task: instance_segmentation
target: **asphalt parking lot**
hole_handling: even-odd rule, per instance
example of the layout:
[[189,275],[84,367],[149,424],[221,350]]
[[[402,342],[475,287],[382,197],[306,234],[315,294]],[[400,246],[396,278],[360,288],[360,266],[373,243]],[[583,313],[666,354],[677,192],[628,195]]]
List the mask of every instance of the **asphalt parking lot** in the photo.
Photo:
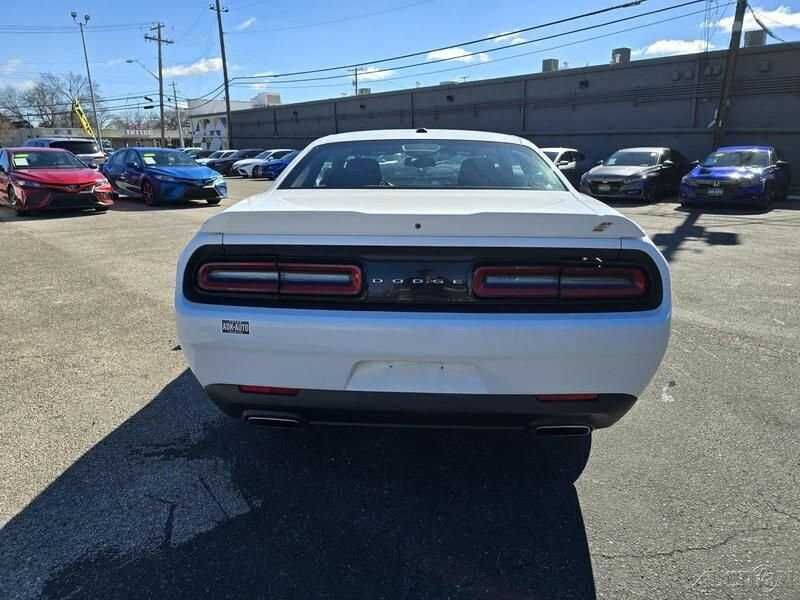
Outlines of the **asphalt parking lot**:
[[594,598],[796,598],[800,596],[800,409],[800,200],[780,204],[771,211],[682,211],[675,202],[617,207],[644,226],[672,263],[675,309],[670,349],[656,379],[628,416],[611,429],[594,433],[590,447],[567,443],[539,446],[526,437],[482,433],[332,430],[316,434],[253,430],[216,412],[185,365],[176,342],[172,303],[176,255],[206,217],[269,184],[261,181],[231,179],[232,197],[221,205],[147,209],[138,200],[122,199],[108,214],[69,214],[23,219],[0,207],[0,526],[0,598]]

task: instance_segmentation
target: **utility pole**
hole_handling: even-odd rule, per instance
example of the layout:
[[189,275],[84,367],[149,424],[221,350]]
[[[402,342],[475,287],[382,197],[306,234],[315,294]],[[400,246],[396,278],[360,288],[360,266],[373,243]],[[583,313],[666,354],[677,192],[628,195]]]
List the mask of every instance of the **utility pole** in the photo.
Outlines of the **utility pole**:
[[82,22],[77,19],[77,12],[72,10],[71,16],[75,22],[79,25],[81,35],[89,88],[96,131],[95,133],[100,152],[103,151],[103,144],[101,126],[98,117],[94,92],[85,41],[84,30],[84,26],[89,23],[90,17],[87,13],[84,16],[84,21]]
[[359,68],[355,66],[354,71],[354,95],[358,96],[358,74]]
[[734,84],[737,59],[740,46],[744,15],[747,5],[747,0],[737,0],[736,10],[732,27],[731,37],[724,70],[720,97],[714,122],[713,141],[713,151],[721,144],[727,125],[727,116],[730,104],[731,92]]
[[219,36],[221,57],[223,70],[224,86],[226,111],[227,133],[227,145],[229,150],[232,145],[232,126],[230,104],[229,84],[227,67],[227,63],[224,39],[224,34],[222,22],[222,12],[228,12],[228,9],[221,6],[220,0],[215,0],[214,4],[210,4],[209,8],[217,13],[217,17]]
[[183,147],[184,143],[183,131],[182,126],[182,121],[178,104],[176,85],[174,81],[172,82],[173,94],[174,102],[177,120],[179,136],[180,140],[180,147]]
[[162,37],[162,30],[165,24],[159,22],[149,29],[158,33],[154,36],[145,34],[145,40],[157,42],[158,54],[158,70],[159,90],[160,112],[160,145],[162,148],[166,146],[165,137],[164,104],[163,79],[162,46],[166,44],[173,44],[173,41]]

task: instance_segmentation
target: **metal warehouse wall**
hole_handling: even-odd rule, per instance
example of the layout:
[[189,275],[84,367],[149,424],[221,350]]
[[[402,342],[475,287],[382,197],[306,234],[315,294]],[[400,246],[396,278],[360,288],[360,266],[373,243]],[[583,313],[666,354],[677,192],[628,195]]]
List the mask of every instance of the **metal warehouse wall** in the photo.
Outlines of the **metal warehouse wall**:
[[[647,145],[675,146],[691,159],[701,158],[711,150],[711,132],[708,128],[718,102],[725,51],[637,61],[624,65],[608,65],[375,94],[238,111],[232,114],[233,147],[301,147],[317,137],[338,132],[369,129],[423,127],[486,130],[516,134],[529,139],[540,146],[567,146],[581,149],[593,160],[599,160],[620,147]],[[793,163],[796,184],[800,183],[800,42],[741,49],[739,58],[726,143],[773,144]]]

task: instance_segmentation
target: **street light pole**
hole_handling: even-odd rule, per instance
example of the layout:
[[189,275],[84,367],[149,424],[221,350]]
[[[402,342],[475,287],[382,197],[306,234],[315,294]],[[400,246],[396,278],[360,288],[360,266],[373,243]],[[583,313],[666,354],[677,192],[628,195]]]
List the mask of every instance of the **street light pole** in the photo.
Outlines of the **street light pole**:
[[97,142],[99,146],[99,150],[103,152],[103,143],[101,127],[98,117],[94,92],[85,40],[84,29],[84,25],[89,23],[90,17],[88,14],[84,15],[84,21],[82,22],[77,19],[77,12],[72,11],[71,16],[75,22],[79,25],[81,36],[88,81],[96,132],[95,133]]
[[179,108],[176,87],[174,80],[172,83],[174,103],[175,107],[178,129],[180,141],[180,147],[183,147],[184,143],[183,131],[182,126],[182,122]]

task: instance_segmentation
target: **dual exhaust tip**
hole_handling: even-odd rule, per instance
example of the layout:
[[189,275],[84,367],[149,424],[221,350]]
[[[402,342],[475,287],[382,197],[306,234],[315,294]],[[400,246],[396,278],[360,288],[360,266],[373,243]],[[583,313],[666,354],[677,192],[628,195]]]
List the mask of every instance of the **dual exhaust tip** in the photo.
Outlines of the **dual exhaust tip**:
[[[293,429],[303,428],[308,424],[305,419],[290,413],[280,413],[252,410],[248,410],[243,413],[242,418],[247,424],[262,428]],[[585,437],[591,435],[591,427],[583,425],[545,425],[533,428],[537,436],[546,437]]]

